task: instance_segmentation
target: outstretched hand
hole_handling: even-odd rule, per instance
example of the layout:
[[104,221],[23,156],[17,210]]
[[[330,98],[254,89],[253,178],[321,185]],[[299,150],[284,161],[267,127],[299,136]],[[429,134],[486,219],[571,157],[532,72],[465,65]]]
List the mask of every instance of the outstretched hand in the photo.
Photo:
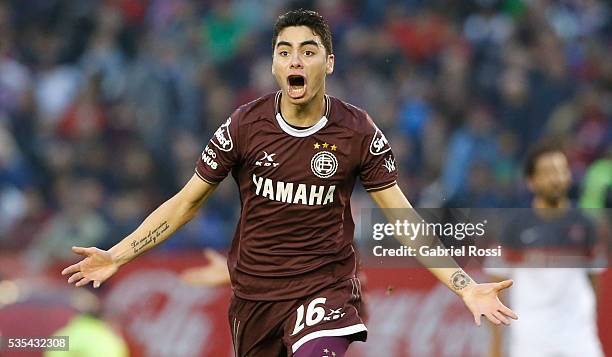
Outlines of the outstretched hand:
[[206,249],[204,254],[208,261],[208,265],[188,269],[182,272],[180,276],[184,282],[190,285],[205,286],[210,287],[226,285],[230,285],[230,279],[226,259],[224,256],[211,249]]
[[85,257],[81,261],[66,268],[60,273],[63,275],[73,274],[67,279],[70,284],[74,283],[78,287],[84,286],[93,281],[93,287],[97,288],[118,270],[118,265],[113,259],[110,252],[93,247],[86,248],[80,247],[72,247],[73,252]]
[[463,301],[474,316],[475,323],[479,326],[481,325],[481,316],[483,315],[489,319],[493,324],[498,325],[502,324],[509,325],[511,321],[507,318],[517,320],[518,316],[510,309],[500,302],[497,294],[502,290],[508,288],[513,284],[513,280],[506,280],[496,283],[487,283],[471,285],[467,287],[463,294]]

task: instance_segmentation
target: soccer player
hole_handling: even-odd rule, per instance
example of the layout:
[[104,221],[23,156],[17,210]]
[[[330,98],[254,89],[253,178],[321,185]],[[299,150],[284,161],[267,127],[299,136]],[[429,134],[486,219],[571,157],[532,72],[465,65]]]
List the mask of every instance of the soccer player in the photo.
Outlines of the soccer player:
[[[325,93],[325,78],[335,70],[330,28],[321,16],[314,11],[296,10],[280,16],[274,26],[272,72],[281,89],[238,108],[215,132],[197,161],[195,174],[179,192],[150,214],[136,230],[106,252],[97,248],[76,247],[72,250],[86,258],[61,272],[72,276],[67,280],[79,287],[91,283],[97,287],[116,272],[119,267],[161,242],[193,217],[223,179],[231,172],[240,192],[241,213],[228,257],[233,293],[229,314],[229,322],[236,356],[343,356],[351,341],[366,339],[367,329],[359,315],[362,310],[360,282],[356,277],[356,257],[352,246],[354,223],[351,215],[350,198],[357,176],[377,204],[383,208],[412,208],[396,183],[397,174],[394,156],[385,137],[366,112]],[[516,318],[515,314],[498,300],[497,292],[512,285],[511,281],[478,285],[461,269],[449,263],[448,268],[429,268],[432,273],[463,299],[478,325],[482,314],[495,324],[509,323],[508,317]]]
[[[597,238],[593,224],[580,211],[572,210],[568,193],[571,182],[571,175],[567,158],[559,146],[549,142],[544,142],[535,146],[529,151],[525,164],[525,176],[530,190],[533,194],[532,209],[521,210],[509,222],[502,238],[505,248],[512,248],[517,252],[511,261],[503,261],[503,267],[486,268],[487,272],[495,279],[510,277],[520,282],[520,286],[510,291],[509,300],[523,317],[521,322],[510,327],[507,342],[509,356],[579,356],[598,357],[603,355],[597,332],[596,319],[596,288],[597,274],[604,269],[590,267]],[[533,259],[541,258],[544,250],[569,252],[577,258],[582,257],[584,267],[566,268],[538,268],[520,267],[520,257],[534,265]],[[491,356],[501,356],[504,344],[501,331],[494,326],[492,335]],[[530,252],[534,252],[534,258],[528,258]]]

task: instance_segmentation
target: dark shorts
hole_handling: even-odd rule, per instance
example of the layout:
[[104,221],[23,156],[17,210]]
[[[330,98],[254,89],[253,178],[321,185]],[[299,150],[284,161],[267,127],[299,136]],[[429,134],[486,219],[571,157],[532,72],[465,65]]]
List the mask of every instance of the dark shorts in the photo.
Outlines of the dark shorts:
[[364,315],[364,309],[361,297],[360,281],[356,278],[352,278],[328,287],[310,296],[298,300],[282,301],[254,301],[246,300],[233,296],[229,310],[229,320],[235,355],[241,357],[277,357],[291,356],[303,344],[318,337],[333,336],[346,336],[352,341],[365,341],[367,336],[367,329],[362,319]]

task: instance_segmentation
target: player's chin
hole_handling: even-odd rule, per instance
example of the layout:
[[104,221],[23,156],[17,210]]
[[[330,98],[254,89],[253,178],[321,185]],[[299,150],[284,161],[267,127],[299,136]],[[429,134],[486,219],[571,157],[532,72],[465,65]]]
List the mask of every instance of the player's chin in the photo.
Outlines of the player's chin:
[[552,190],[547,193],[547,200],[552,202],[556,202],[562,199],[566,196],[566,191],[562,190]]
[[288,88],[287,89],[284,94],[286,94],[287,98],[288,98],[290,103],[295,104],[304,104],[309,102],[312,98],[312,97],[307,89],[308,88],[305,88],[300,92],[297,93]]

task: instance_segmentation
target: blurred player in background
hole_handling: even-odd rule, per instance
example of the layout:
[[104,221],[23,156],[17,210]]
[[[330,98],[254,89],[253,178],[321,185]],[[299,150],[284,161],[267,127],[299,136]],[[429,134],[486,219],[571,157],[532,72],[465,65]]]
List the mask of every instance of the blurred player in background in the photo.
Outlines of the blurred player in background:
[[[240,191],[241,213],[228,258],[228,266],[234,293],[230,307],[229,319],[235,354],[239,356],[343,356],[352,340],[366,340],[367,330],[360,315],[362,308],[360,282],[356,277],[356,255],[352,246],[354,223],[351,216],[350,198],[357,176],[379,207],[411,210],[411,206],[396,183],[397,173],[394,156],[385,137],[365,111],[325,94],[325,78],[335,70],[330,27],[320,15],[312,11],[296,10],[280,16],[274,28],[272,73],[281,89],[238,108],[214,134],[197,161],[196,173],[178,193],[159,207],[131,234],[107,251],[96,248],[75,247],[72,251],[86,258],[61,272],[71,275],[68,281],[82,287],[91,282],[97,287],[116,272],[119,267],[163,241],[193,217],[230,171]],[[475,283],[451,258],[437,261],[446,268],[436,268],[425,262],[431,272],[463,300],[479,325],[482,314],[497,325],[517,316],[497,299],[497,292],[512,285],[511,281],[486,284]]]
[[584,178],[583,191],[580,200],[580,206],[584,208],[612,208],[612,144],[611,144],[605,156],[592,163],[589,167]]
[[603,355],[597,331],[596,310],[597,276],[601,269],[584,267],[588,266],[594,253],[596,239],[596,229],[590,220],[572,207],[568,194],[571,183],[571,174],[567,158],[561,148],[553,143],[545,142],[533,147],[528,154],[525,165],[525,176],[529,189],[533,193],[532,210],[522,210],[508,224],[501,240],[505,248],[511,248],[521,255],[520,261],[527,262],[530,252],[543,254],[543,250],[564,251],[577,256],[584,255],[585,259],[574,268],[545,268],[513,267],[514,261],[505,261],[502,266],[486,269],[493,279],[512,278],[521,284],[510,292],[508,298],[517,312],[523,315],[520,323],[514,324],[508,331],[508,340],[504,343],[501,330],[494,327],[492,335],[491,356],[502,356],[503,346],[507,346],[509,356],[522,356],[553,357],[563,356],[598,357]]

